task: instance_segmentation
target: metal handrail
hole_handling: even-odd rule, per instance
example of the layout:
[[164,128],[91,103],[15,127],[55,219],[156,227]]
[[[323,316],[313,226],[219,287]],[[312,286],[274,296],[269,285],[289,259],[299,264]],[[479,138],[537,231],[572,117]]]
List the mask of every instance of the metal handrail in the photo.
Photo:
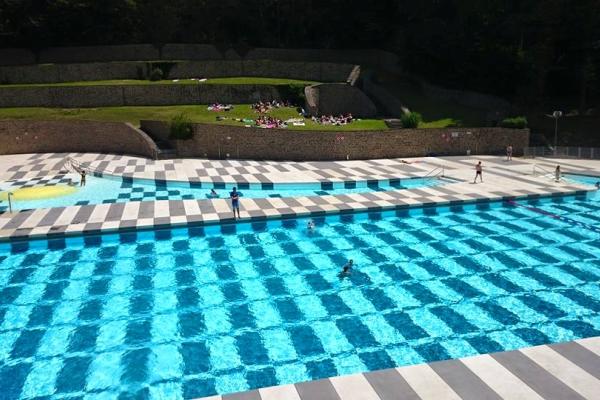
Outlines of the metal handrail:
[[533,176],[536,176],[536,170],[538,169],[544,172],[545,173],[540,175],[549,175],[553,176],[554,174],[553,172],[549,171],[546,169],[536,164],[534,164],[533,167]]
[[[432,177],[440,177],[438,176],[444,177],[445,175],[445,168],[443,167],[437,167],[435,168],[427,173],[427,174],[423,176],[423,178]],[[441,171],[435,174],[434,173],[438,171]]]
[[118,175],[114,171],[107,168],[100,169],[91,167],[80,162],[71,157],[66,158],[65,166],[70,166],[75,173],[81,173],[81,171],[85,171],[89,173],[106,173],[114,175]]
[[13,192],[7,191],[6,190],[8,203],[9,209],[9,213],[12,213],[12,203],[11,196],[15,195],[14,194]]

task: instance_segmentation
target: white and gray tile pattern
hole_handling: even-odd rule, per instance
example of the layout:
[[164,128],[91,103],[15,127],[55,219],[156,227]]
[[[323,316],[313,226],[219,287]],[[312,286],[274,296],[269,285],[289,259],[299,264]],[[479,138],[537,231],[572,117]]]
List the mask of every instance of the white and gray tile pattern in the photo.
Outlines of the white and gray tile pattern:
[[[53,184],[58,179],[71,179],[65,173],[65,161],[67,156],[75,158],[99,173],[124,174],[137,179],[172,179],[192,181],[202,179],[206,182],[240,182],[280,183],[320,181],[327,179],[345,181],[422,176],[436,167],[444,168],[446,176],[457,180],[446,185],[402,190],[322,196],[286,198],[242,199],[241,204],[241,221],[252,221],[274,218],[319,215],[330,213],[383,210],[427,206],[460,205],[464,203],[571,194],[581,194],[594,188],[569,181],[557,183],[547,177],[532,175],[533,163],[527,160],[518,160],[508,163],[496,157],[480,157],[484,163],[484,184],[471,184],[475,157],[430,158],[409,160],[383,160],[336,162],[286,163],[243,161],[178,160],[156,161],[132,157],[89,154],[37,154],[21,156],[19,164],[12,155],[11,166],[0,176],[8,182],[30,185],[43,180]],[[0,214],[0,240],[128,229],[233,222],[233,217],[229,201],[224,199],[208,200],[166,200],[59,207]],[[591,174],[600,172],[600,162],[580,162],[568,160],[569,169],[574,172]],[[143,172],[134,172],[141,165],[145,166]],[[216,172],[224,169],[230,174],[226,175]]]
[[403,400],[422,400],[455,399],[478,400],[515,399],[597,399],[600,392],[600,337],[593,337],[570,342],[526,348],[518,350],[383,370],[268,388],[239,393],[208,397],[202,400]]

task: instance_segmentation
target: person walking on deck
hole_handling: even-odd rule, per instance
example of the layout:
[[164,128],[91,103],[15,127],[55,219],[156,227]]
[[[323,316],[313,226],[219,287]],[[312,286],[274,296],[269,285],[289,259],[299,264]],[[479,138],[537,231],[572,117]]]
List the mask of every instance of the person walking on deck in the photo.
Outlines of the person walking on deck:
[[240,217],[239,200],[239,194],[236,187],[233,187],[232,191],[230,192],[230,196],[234,217],[235,220],[236,216],[236,210],[237,212],[237,218],[242,218]]
[[483,183],[482,174],[482,165],[481,161],[479,161],[475,168],[476,169],[476,173],[475,178],[473,183],[477,183],[476,182],[478,176],[480,178],[480,182]]

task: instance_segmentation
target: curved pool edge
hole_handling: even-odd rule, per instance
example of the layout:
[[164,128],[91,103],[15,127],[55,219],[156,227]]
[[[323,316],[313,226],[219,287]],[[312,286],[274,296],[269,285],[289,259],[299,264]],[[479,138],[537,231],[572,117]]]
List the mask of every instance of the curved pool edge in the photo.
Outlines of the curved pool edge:
[[[516,201],[528,201],[563,200],[570,197],[587,198],[596,191],[590,189],[559,192],[543,194],[511,195],[460,199],[454,200],[406,203],[402,201],[387,205],[381,205],[371,202],[347,204],[342,202],[334,205],[338,207],[322,207],[318,209],[296,212],[291,209],[269,209],[270,213],[259,210],[261,215],[254,215],[250,212],[244,212],[242,218],[234,219],[229,208],[227,212],[189,215],[170,215],[166,217],[111,221],[101,223],[77,221],[65,224],[41,227],[6,229],[6,223],[0,230],[0,244],[18,245],[34,240],[49,240],[110,234],[117,234],[183,228],[218,227],[222,233],[236,232],[238,225],[264,223],[268,221],[283,221],[293,219],[314,218],[350,214],[367,214],[389,212],[407,216],[412,211],[432,212],[443,211],[464,211],[464,207],[490,207],[490,205],[501,205]],[[34,212],[51,213],[54,209],[40,209],[29,211],[24,211],[14,214],[14,219],[28,213],[23,219],[29,219]],[[199,203],[195,200],[169,200],[145,203]],[[90,216],[99,205],[75,206],[66,208],[78,208],[78,213],[84,208],[91,208]],[[186,204],[180,204],[184,209]]]
[[[372,399],[393,399],[401,392],[408,398],[474,398],[508,398],[519,396],[538,398],[541,392],[543,398],[581,397],[592,398],[600,382],[593,367],[600,359],[596,349],[600,348],[600,337],[596,336],[558,343],[551,343],[497,352],[424,363],[420,363],[313,380],[206,397],[195,398],[194,400],[222,400],[230,398],[255,399],[272,399],[274,395],[282,399],[310,399],[318,394],[342,400],[350,400],[358,397]],[[533,372],[524,370],[523,364],[534,366]]]
[[462,179],[450,176],[424,176],[421,174],[416,174],[402,177],[398,177],[379,179],[345,179],[341,178],[319,179],[307,181],[279,181],[275,182],[268,180],[257,182],[250,182],[241,180],[229,181],[221,180],[217,179],[207,180],[191,177],[187,180],[177,179],[156,179],[139,177],[132,173],[117,174],[104,171],[90,170],[94,177],[147,185],[168,185],[171,187],[190,187],[212,189],[228,189],[234,186],[241,190],[247,189],[258,190],[263,190],[267,188],[285,190],[324,189],[324,186],[333,185],[334,188],[342,188],[346,185],[356,185],[356,187],[367,187],[373,184],[378,184],[389,185],[406,181],[437,179],[447,180],[453,182],[465,182]]

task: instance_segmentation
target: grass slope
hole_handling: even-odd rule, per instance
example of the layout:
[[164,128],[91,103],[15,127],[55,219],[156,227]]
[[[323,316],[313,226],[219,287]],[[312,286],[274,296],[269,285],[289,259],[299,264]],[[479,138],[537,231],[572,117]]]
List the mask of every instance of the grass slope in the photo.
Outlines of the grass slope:
[[[253,111],[249,104],[234,105],[234,109],[228,112],[216,112],[208,111],[206,105],[153,106],[127,107],[110,107],[69,109],[47,108],[0,108],[0,119],[68,120],[87,120],[129,122],[139,127],[140,119],[161,120],[168,121],[180,113],[185,113],[193,122],[243,126],[241,122],[227,120],[217,121],[215,117],[220,116],[231,118],[247,118],[254,119],[258,114]],[[334,126],[317,124],[310,120],[305,120],[306,126],[292,126],[287,129],[300,130],[316,130],[339,131],[366,130],[383,130],[388,129],[383,120],[371,119],[364,119],[345,126]],[[273,110],[267,115],[284,120],[299,117],[295,108],[287,107]]]
[[85,81],[72,82],[52,83],[11,84],[6,84],[0,85],[0,90],[3,88],[28,87],[59,87],[82,86],[128,85],[157,85],[162,84],[185,85],[212,84],[220,84],[241,85],[245,84],[268,85],[282,85],[295,84],[308,85],[318,83],[314,81],[299,80],[282,78],[246,77],[228,77],[224,78],[212,78],[202,82],[195,80],[188,79],[151,81],[145,80],[131,80],[133,79],[117,80]]

